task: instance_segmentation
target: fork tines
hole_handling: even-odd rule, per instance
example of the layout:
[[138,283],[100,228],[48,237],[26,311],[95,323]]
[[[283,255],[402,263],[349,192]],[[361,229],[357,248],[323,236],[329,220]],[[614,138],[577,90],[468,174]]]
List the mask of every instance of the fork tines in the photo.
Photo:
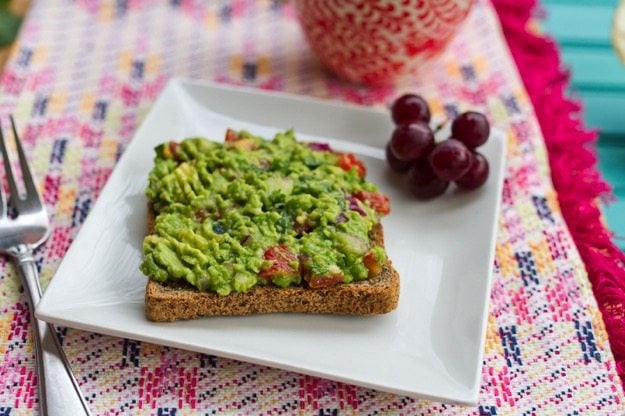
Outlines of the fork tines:
[[[4,132],[2,128],[2,123],[0,123],[0,151],[1,151],[9,189],[12,205],[18,212],[41,208],[42,206],[36,186],[34,182],[20,138],[18,134],[13,116],[9,116],[12,131],[16,146],[23,183],[24,194],[21,194],[16,179],[16,175],[12,167]],[[6,199],[2,187],[0,187],[0,200],[1,208],[0,216],[6,216]]]

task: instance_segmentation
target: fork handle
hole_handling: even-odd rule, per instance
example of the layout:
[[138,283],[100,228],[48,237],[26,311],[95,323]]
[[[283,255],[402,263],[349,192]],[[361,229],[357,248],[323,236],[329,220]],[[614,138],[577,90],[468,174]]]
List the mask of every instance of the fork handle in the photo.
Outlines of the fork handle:
[[36,319],[34,312],[35,306],[41,298],[41,289],[39,283],[37,268],[31,250],[24,245],[15,255],[22,281],[28,295],[35,348],[41,415],[55,416],[60,415],[90,415],[89,409],[77,383],[71,371],[71,367],[63,350],[57,333],[52,325],[43,321]]

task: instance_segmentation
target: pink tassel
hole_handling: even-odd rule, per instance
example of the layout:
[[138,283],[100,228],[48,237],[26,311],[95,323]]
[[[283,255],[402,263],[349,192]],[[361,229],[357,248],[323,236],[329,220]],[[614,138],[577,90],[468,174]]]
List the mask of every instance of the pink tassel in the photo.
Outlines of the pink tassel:
[[594,146],[597,139],[597,132],[586,130],[581,119],[581,106],[566,96],[569,74],[562,70],[557,45],[546,37],[528,31],[528,23],[537,4],[537,0],[493,0],[512,54],[516,62],[536,112],[537,117],[542,129],[548,151],[553,183],[558,195],[561,210],[586,267],[591,284],[607,330],[618,373],[625,387],[625,254],[611,241],[612,234],[604,226],[598,206],[600,197],[607,201],[611,198],[610,187],[602,178],[596,167],[597,161]]

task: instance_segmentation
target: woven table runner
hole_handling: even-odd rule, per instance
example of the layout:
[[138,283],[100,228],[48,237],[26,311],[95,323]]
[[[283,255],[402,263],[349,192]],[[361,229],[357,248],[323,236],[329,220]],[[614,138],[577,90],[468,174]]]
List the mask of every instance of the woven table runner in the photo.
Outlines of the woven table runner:
[[[14,113],[52,221],[53,235],[36,256],[44,285],[51,279],[138,125],[170,77],[181,76],[282,91],[382,107],[405,91],[417,91],[429,100],[435,117],[451,116],[468,108],[488,113],[495,126],[508,132],[507,166],[499,224],[479,402],[478,406],[466,407],[416,400],[304,375],[148,343],[62,328],[63,345],[94,414],[146,414],[169,415],[198,414],[320,414],[469,414],[474,415],[531,414],[623,414],[625,398],[603,322],[582,261],[561,212],[551,179],[546,148],[531,102],[509,52],[491,3],[479,0],[453,43],[416,78],[393,87],[372,89],[348,85],[323,71],[305,44],[290,4],[279,1],[127,1],[35,1],[0,83],[0,118]],[[36,375],[26,299],[14,267],[2,258],[0,265],[0,415],[28,415],[38,412]]]

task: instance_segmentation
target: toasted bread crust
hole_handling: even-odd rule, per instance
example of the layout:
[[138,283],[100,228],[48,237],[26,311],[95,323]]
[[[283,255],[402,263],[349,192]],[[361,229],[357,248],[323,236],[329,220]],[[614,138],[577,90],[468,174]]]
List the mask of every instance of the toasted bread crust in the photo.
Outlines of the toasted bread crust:
[[[243,293],[232,293],[224,297],[212,292],[201,292],[187,284],[165,284],[149,279],[147,284],[145,298],[145,310],[147,318],[153,321],[172,321],[196,318],[206,316],[245,315],[263,313],[290,312],[356,315],[370,315],[387,313],[396,308],[399,295],[399,276],[389,260],[378,275],[364,281],[317,289],[312,289],[298,286],[285,288],[257,286]],[[383,228],[379,223],[371,232],[371,240],[380,245],[384,246]],[[148,207],[147,225],[149,235],[153,232],[155,217],[151,207]]]

